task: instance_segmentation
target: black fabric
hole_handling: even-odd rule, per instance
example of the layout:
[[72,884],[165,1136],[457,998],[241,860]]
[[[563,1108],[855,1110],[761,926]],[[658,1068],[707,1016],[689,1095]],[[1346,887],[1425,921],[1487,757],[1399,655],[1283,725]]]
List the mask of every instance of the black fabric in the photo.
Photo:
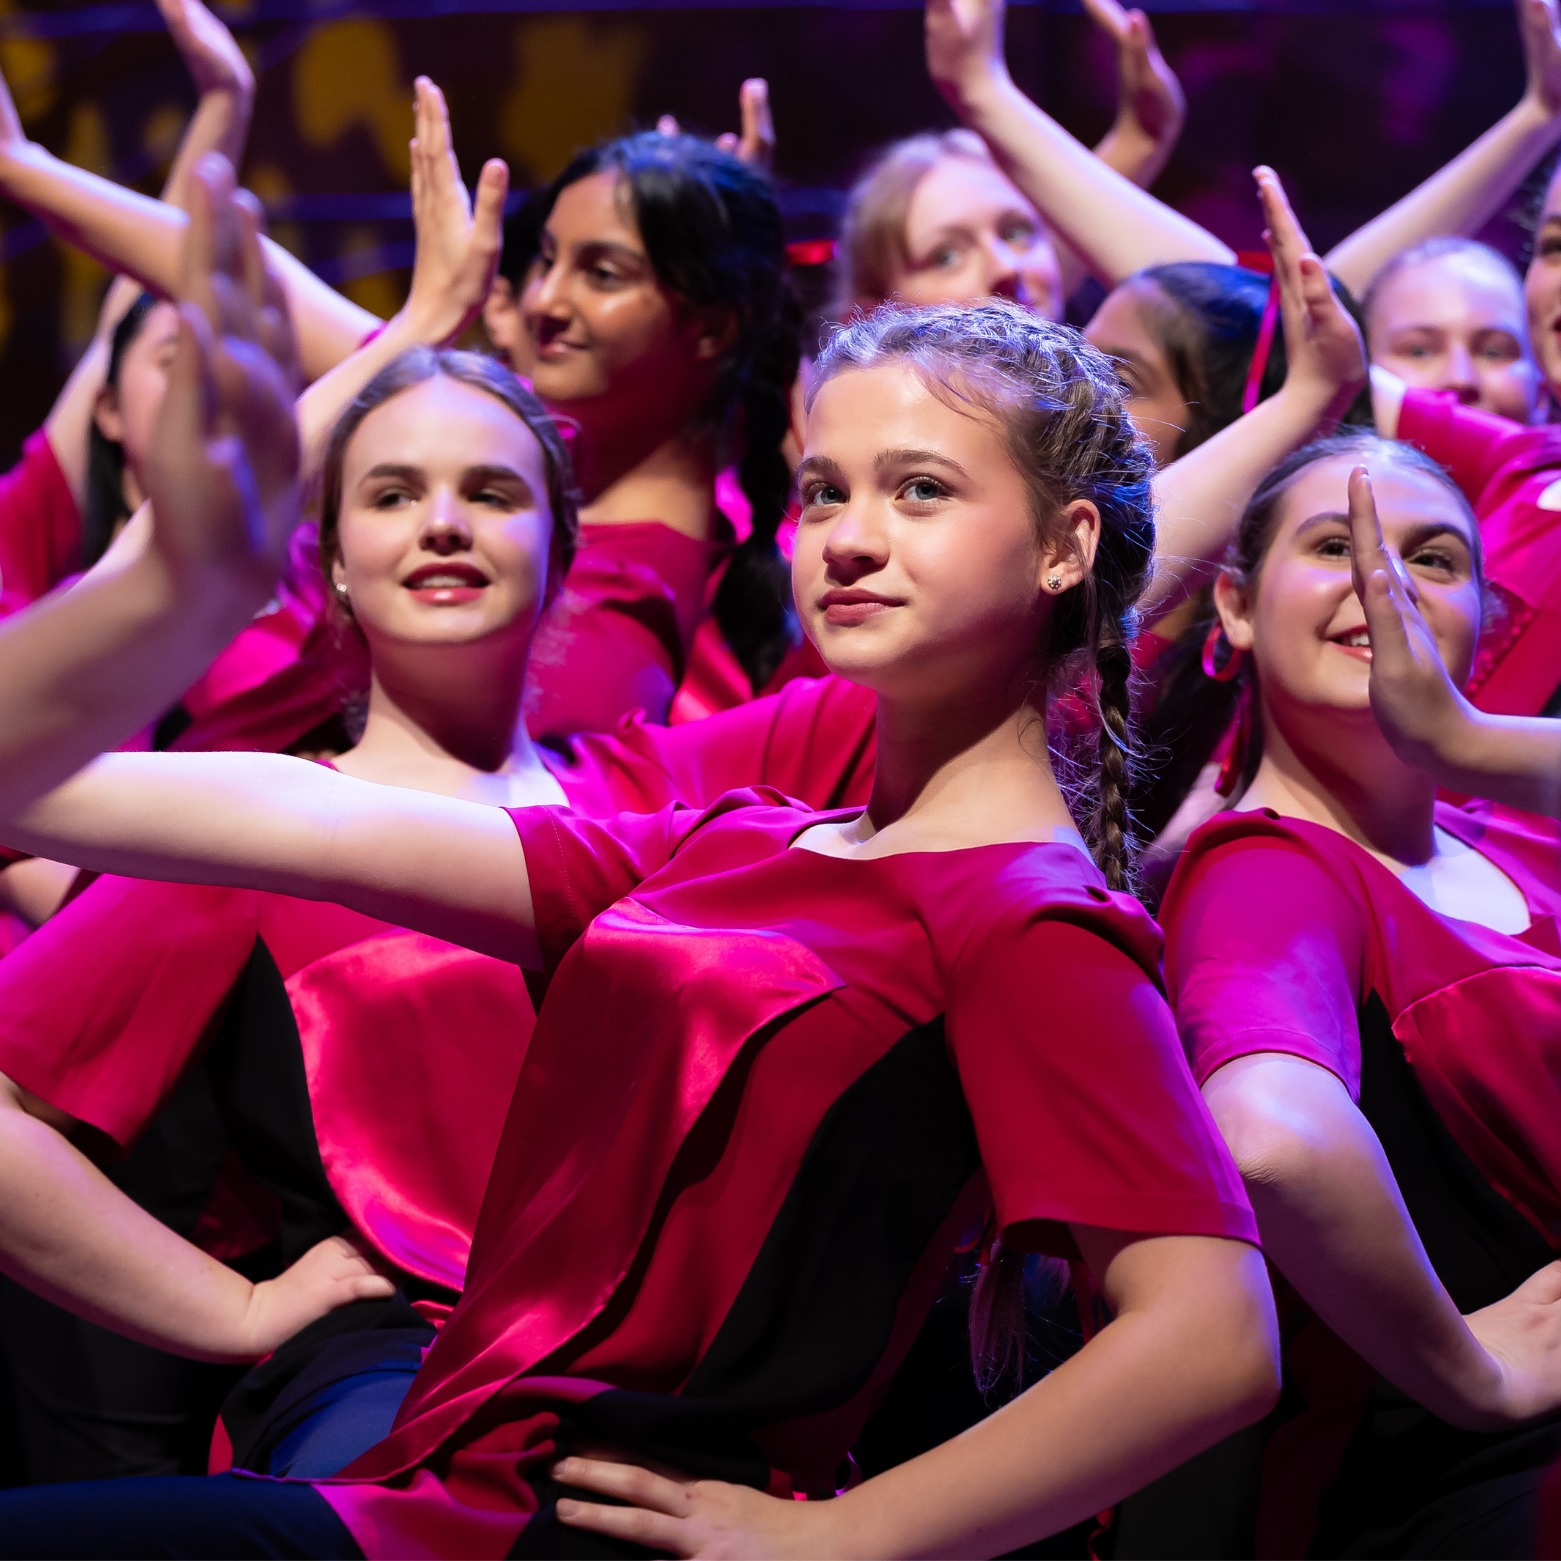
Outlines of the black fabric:
[[[1534,1500],[1547,1467],[1561,1454],[1561,1415],[1495,1435],[1465,1431],[1444,1423],[1379,1377],[1365,1414],[1342,1460],[1340,1479],[1319,1503],[1319,1528],[1308,1554],[1320,1557],[1431,1556],[1523,1557],[1534,1554]],[[1373,993],[1361,1014],[1361,1109],[1377,1134],[1430,1260],[1459,1310],[1468,1313],[1504,1296],[1557,1255],[1535,1229],[1485,1181],[1436,1115],[1399,1044],[1381,1000]]]
[[232,1475],[92,1482],[0,1492],[0,1558],[241,1558],[316,1558],[321,1561],[362,1561],[363,1553],[325,1499],[309,1485],[256,1480]]
[[539,1509],[526,1525],[507,1555],[515,1561],[621,1561],[630,1561],[667,1555],[634,1543],[564,1524],[558,1519],[556,1505],[561,1496],[585,1500],[597,1505],[625,1505],[615,1498],[563,1485],[545,1475],[529,1481],[538,1498]]
[[233,1450],[233,1468],[268,1473],[274,1449],[307,1417],[309,1400],[323,1387],[365,1371],[404,1366],[415,1374],[423,1352],[433,1341],[436,1331],[412,1307],[400,1290],[392,1298],[353,1302],[321,1317],[287,1340],[265,1361],[245,1374],[222,1403],[221,1418]]
[[246,967],[231,991],[225,1012],[205,1056],[205,1068],[220,1117],[234,1148],[253,1178],[278,1198],[281,1214],[281,1245],[284,1264],[290,1264],[325,1237],[341,1232],[349,1224],[324,1171],[314,1125],[300,1036],[282,976],[264,940],[258,937]]

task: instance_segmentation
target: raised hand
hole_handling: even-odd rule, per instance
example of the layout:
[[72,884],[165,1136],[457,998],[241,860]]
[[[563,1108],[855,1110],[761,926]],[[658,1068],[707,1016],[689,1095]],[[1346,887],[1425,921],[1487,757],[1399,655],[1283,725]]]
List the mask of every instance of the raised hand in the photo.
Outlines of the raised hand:
[[1327,432],[1347,408],[1367,379],[1367,360],[1360,331],[1334,292],[1322,263],[1311,247],[1292,210],[1276,173],[1264,165],[1254,171],[1266,223],[1265,238],[1272,254],[1279,288],[1288,365],[1286,386],[1315,390],[1324,409],[1318,432]]
[[719,149],[735,156],[742,162],[766,172],[773,171],[776,141],[767,82],[761,78],[751,78],[743,82],[739,94],[741,134],[727,132],[717,137],[716,144]]
[[1557,0],[1517,0],[1518,20],[1525,61],[1527,80],[1525,94],[1551,118],[1561,115],[1561,18],[1558,14]]
[[1109,137],[1136,148],[1150,165],[1140,183],[1149,184],[1169,157],[1186,119],[1186,98],[1178,79],[1161,54],[1148,17],[1140,9],[1127,10],[1116,0],[1083,0],[1084,8],[1099,28],[1112,38],[1117,50],[1118,84],[1118,114]]
[[0,76],[0,157],[27,147],[28,139],[22,125],[8,84]]
[[1004,0],[926,0],[924,34],[927,67],[934,85],[958,112],[988,86],[1008,80],[1004,51]]
[[200,94],[222,90],[247,98],[253,96],[255,85],[253,74],[242,51],[229,31],[199,0],[157,0],[158,8]]
[[253,575],[256,589],[269,589],[297,519],[298,438],[291,411],[298,384],[296,353],[282,285],[267,266],[259,245],[260,215],[255,198],[235,189],[232,168],[219,154],[208,154],[195,169],[190,188],[190,218],[179,298],[180,336],[148,453],[143,481],[154,513],[153,547],[176,574],[216,569],[232,575]]
[[1373,715],[1395,751],[1407,762],[1435,772],[1438,752],[1469,736],[1476,718],[1472,707],[1452,682],[1435,639],[1419,610],[1414,585],[1401,564],[1385,544],[1366,467],[1356,467],[1349,480],[1349,516],[1352,574],[1356,593],[1366,615],[1372,655],[1369,685]]
[[395,1292],[395,1283],[378,1272],[371,1257],[354,1237],[337,1235],[319,1242],[275,1279],[255,1284],[242,1323],[237,1353],[246,1358],[258,1358],[270,1353],[305,1326],[345,1304],[356,1301],[387,1298]]
[[442,91],[424,76],[415,83],[416,136],[411,144],[411,189],[416,235],[416,255],[406,313],[418,339],[437,345],[453,340],[476,319],[491,290],[501,254],[504,207],[508,184],[508,167],[498,158],[483,164],[474,205],[466,191],[452,147],[448,111]]

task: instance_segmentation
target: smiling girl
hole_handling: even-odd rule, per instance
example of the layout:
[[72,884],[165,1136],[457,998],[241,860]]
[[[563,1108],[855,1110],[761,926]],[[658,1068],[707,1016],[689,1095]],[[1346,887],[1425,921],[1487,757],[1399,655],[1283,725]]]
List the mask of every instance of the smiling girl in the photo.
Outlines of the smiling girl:
[[[485,1201],[466,1286],[389,1438],[339,1484],[150,1481],[6,1495],[0,1545],[33,1554],[156,1533],[162,1545],[223,1553],[262,1528],[318,1555],[441,1553],[571,1552],[566,1523],[678,1553],[993,1554],[1076,1521],[1265,1410],[1273,1400],[1273,1318],[1246,1207],[1187,1075],[1156,985],[1153,924],[1110,884],[1127,876],[1121,787],[1131,739],[1121,701],[1133,607],[1152,552],[1147,463],[1107,363],[1023,310],[995,305],[875,316],[835,340],[810,410],[794,588],[810,634],[831,666],[877,695],[879,759],[867,811],[816,815],[767,790],[729,793],[715,805],[588,823],[554,809],[500,810],[388,788],[268,755],[114,756],[28,813],[10,832],[102,865],[331,897],[542,970],[550,981]],[[956,1244],[990,1213],[1002,1242],[1076,1261],[1115,1315],[1079,1355],[969,1434],[834,1501],[791,1501],[791,1489],[826,1495],[873,1398],[901,1360]],[[1042,735],[1048,683],[1078,661],[1101,669],[1101,786],[1085,824],[1105,872],[1088,859]],[[603,1442],[684,1470],[693,1480],[581,1456]]]
[[1268,1449],[1256,1539],[1258,1555],[1531,1555],[1532,1494],[1561,1441],[1561,1267],[1553,1262],[1561,1212],[1561,1143],[1556,1134],[1557,1037],[1561,1035],[1561,854],[1553,825],[1477,803],[1462,809],[1436,801],[1436,778],[1402,759],[1371,710],[1373,638],[1351,566],[1371,538],[1373,492],[1383,538],[1372,556],[1399,575],[1448,682],[1462,684],[1474,659],[1484,611],[1479,532],[1463,498],[1439,469],[1405,447],[1359,438],[1324,443],[1282,464],[1254,498],[1216,593],[1222,641],[1213,656],[1253,685],[1256,720],[1241,811],[1218,815],[1193,835],[1163,903],[1168,987],[1195,1073],[1242,1170],[1279,1285],[1294,1394]]

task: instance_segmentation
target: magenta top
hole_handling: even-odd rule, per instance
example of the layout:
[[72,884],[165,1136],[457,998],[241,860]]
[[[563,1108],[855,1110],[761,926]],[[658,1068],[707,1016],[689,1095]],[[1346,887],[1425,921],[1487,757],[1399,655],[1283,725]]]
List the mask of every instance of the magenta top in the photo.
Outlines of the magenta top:
[[1479,707],[1498,714],[1540,714],[1561,686],[1561,489],[1550,491],[1561,477],[1561,426],[1528,426],[1460,404],[1452,394],[1410,389],[1404,396],[1398,435],[1447,467],[1474,508],[1480,522],[1486,577],[1497,589],[1507,611],[1483,636],[1466,693]]
[[[1533,923],[1519,936],[1434,912],[1373,856],[1336,831],[1262,810],[1219,814],[1192,835],[1162,903],[1167,989],[1198,1082],[1238,1057],[1259,1052],[1290,1053],[1330,1070],[1358,1101],[1361,1081],[1361,1023],[1368,1005],[1379,1005],[1432,1107],[1477,1172],[1555,1246],[1561,1240],[1561,827],[1479,802],[1460,808],[1442,803],[1436,823],[1497,865],[1523,893]],[[1309,1313],[1287,1286],[1280,1286],[1288,1368],[1304,1394],[1308,1409],[1278,1433],[1266,1462],[1257,1554],[1300,1557],[1313,1533],[1320,1493],[1333,1483],[1376,1374]]]
[[56,458],[46,430],[40,429],[25,441],[21,461],[0,479],[0,614],[14,612],[36,600],[80,567],[80,517],[73,494]]
[[1007,1242],[1076,1257],[1069,1224],[1256,1239],[1240,1180],[1189,1075],[1158,982],[1159,932],[1135,900],[1108,892],[1092,863],[1070,845],[1011,844],[854,862],[788,847],[818,816],[762,789],[730,793],[713,806],[592,822],[553,808],[519,811],[548,986],[478,1224],[465,1294],[433,1347],[389,1438],[322,1491],[369,1556],[505,1556],[539,1504],[532,1486],[565,1428],[775,1491],[824,1491],[914,1338],[957,1244],[980,1230],[989,1205]]
[[[158,1114],[181,1078],[207,1054],[226,1019],[265,1028],[268,1076],[292,1066],[306,1091],[307,1110],[248,1138],[247,1169],[284,1198],[311,1200],[328,1220],[332,1198],[353,1227],[404,1274],[452,1291],[460,1288],[475,1219],[533,1017],[530,995],[517,967],[327,904],[275,894],[103,876],[0,963],[0,1072],[96,1129],[123,1152]],[[828,807],[865,801],[872,773],[873,702],[860,688],[830,679],[794,685],[783,695],[677,732],[633,718],[613,736],[583,739],[545,758],[575,808],[595,812],[652,811],[680,798],[705,803],[743,780],[767,781]],[[271,1238],[275,1223],[207,1220],[202,1245],[231,1257]]]

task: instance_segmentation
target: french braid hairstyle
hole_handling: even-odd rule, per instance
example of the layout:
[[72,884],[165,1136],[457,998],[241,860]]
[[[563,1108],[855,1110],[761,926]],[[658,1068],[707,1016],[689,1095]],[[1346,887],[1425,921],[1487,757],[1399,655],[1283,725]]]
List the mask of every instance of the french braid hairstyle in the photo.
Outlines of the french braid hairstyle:
[[732,460],[752,513],[752,534],[732,553],[712,606],[716,622],[756,692],[768,681],[798,637],[787,566],[776,541],[792,493],[792,475],[781,448],[790,426],[791,390],[797,375],[803,314],[787,265],[783,218],[768,177],[698,137],[645,132],[602,144],[577,156],[526,213],[527,229],[516,237],[533,246],[560,192],[571,184],[604,172],[614,173],[625,192],[659,284],[694,308],[729,308],[738,327],[688,437],[712,437],[722,460]]
[[1129,687],[1131,646],[1137,630],[1136,602],[1147,582],[1153,558],[1152,456],[1127,415],[1124,392],[1110,361],[1076,332],[1004,300],[913,308],[889,304],[838,329],[817,363],[812,391],[837,374],[897,360],[911,365],[935,395],[962,409],[976,408],[999,422],[1011,460],[1025,481],[1037,537],[1050,542],[1060,514],[1074,501],[1090,500],[1102,516],[1096,557],[1079,585],[1055,599],[1046,643],[1035,648],[1053,693],[1082,686],[1095,717],[1096,778],[1068,799],[1107,881],[1114,889],[1132,886],[1134,853],[1128,803],[1134,754]]
[[[994,418],[1028,491],[1030,516],[1038,538],[1049,543],[1066,506],[1083,499],[1094,504],[1102,517],[1096,555],[1080,584],[1055,599],[1045,643],[1035,648],[1051,691],[1083,688],[1095,716],[1095,783],[1070,789],[1070,806],[1111,888],[1124,889],[1133,884],[1135,851],[1128,803],[1134,755],[1129,678],[1138,599],[1149,578],[1153,556],[1152,455],[1127,414],[1123,389],[1111,362],[1074,330],[1045,320],[1016,304],[993,299],[976,305],[885,306],[840,328],[818,361],[812,391],[841,373],[901,360],[913,367],[933,394],[962,410],[973,408]],[[1056,1263],[1034,1258],[992,1241],[971,1294],[970,1337],[973,1370],[984,1391],[1012,1369],[1024,1377],[1026,1309],[1061,1287]]]

